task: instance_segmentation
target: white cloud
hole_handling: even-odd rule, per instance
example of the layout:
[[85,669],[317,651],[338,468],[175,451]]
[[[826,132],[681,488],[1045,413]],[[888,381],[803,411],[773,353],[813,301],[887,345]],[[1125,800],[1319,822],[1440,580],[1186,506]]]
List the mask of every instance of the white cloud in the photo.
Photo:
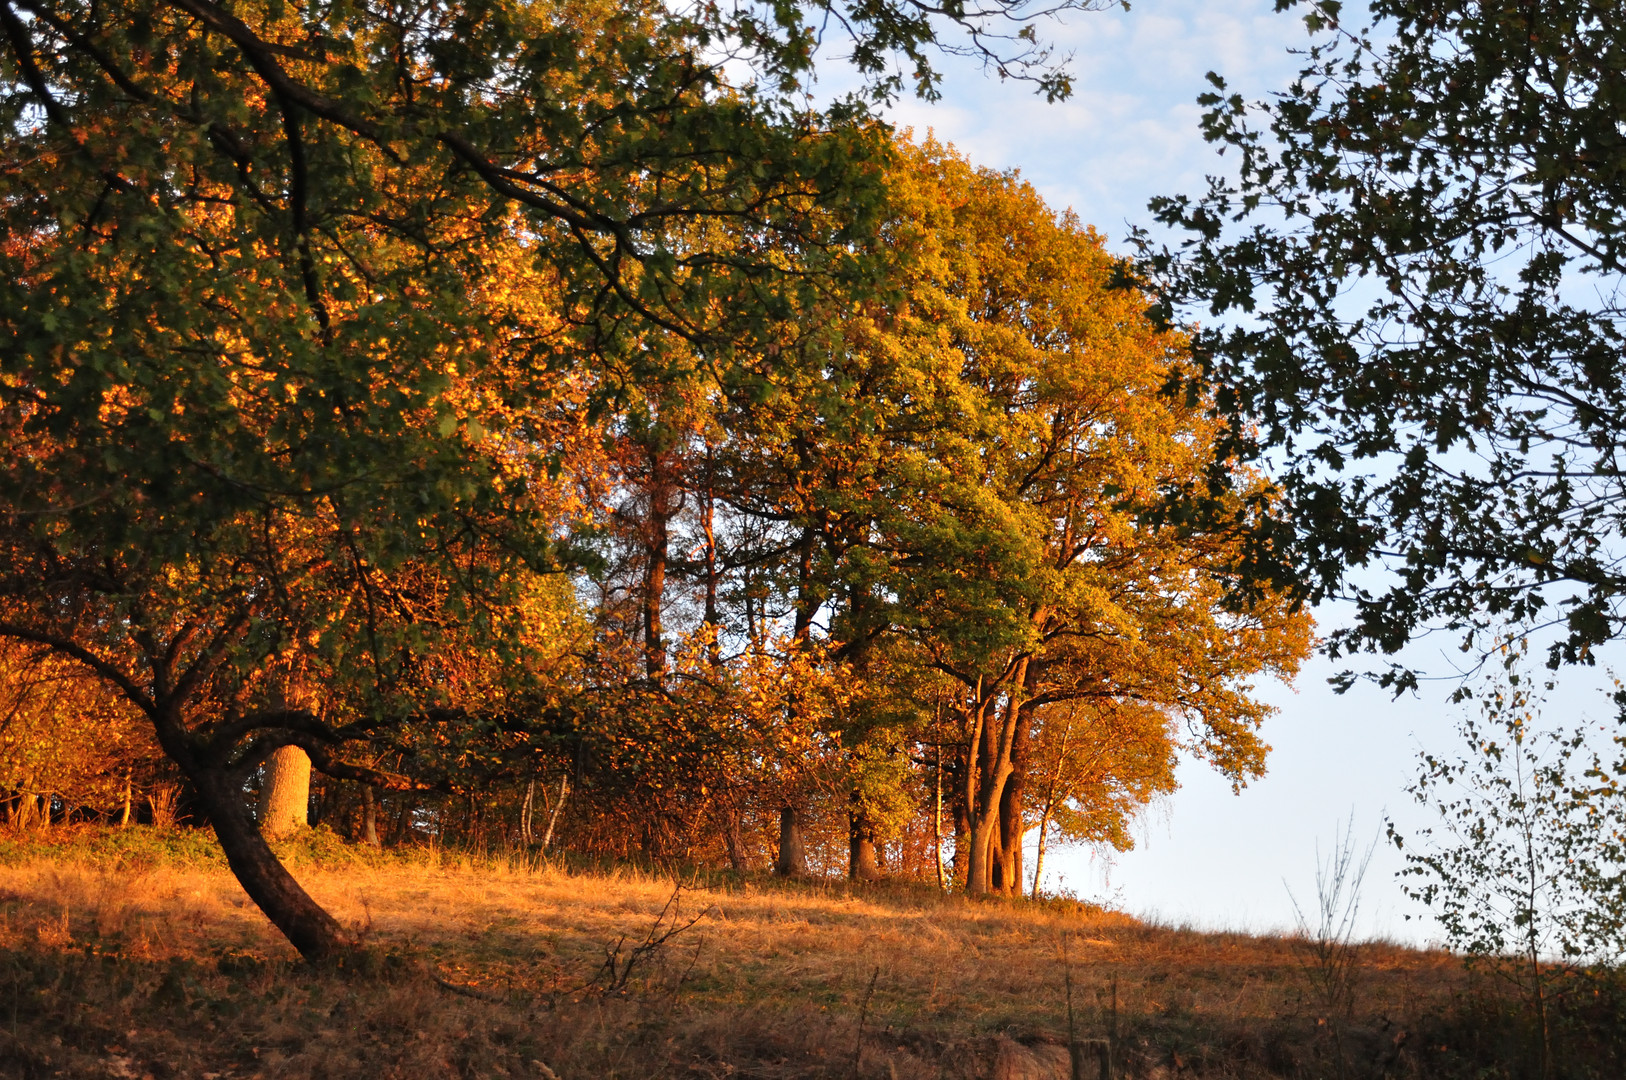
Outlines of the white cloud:
[[1076,93],[1067,103],[1047,104],[1022,83],[1001,82],[970,63],[950,64],[944,100],[934,105],[908,99],[891,110],[893,121],[923,134],[929,127],[979,164],[1000,168],[1018,167],[1054,206],[1070,206],[1114,239],[1122,239],[1126,222],[1147,223],[1146,203],[1153,195],[1200,191],[1206,175],[1224,171],[1227,164],[1202,140],[1196,98],[1208,89],[1204,74],[1215,69],[1247,97],[1260,97],[1285,85],[1299,64],[1288,51],[1307,40],[1298,15],[1273,13],[1271,0],[1146,0],[1127,13],[1118,9],[1071,15],[1066,23],[1050,26],[1055,43],[1072,54]]

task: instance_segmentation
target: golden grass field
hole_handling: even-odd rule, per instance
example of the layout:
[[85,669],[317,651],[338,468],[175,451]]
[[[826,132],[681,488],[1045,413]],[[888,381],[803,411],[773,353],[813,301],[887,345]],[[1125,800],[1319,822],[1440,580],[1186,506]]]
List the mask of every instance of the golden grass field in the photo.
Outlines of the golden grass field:
[[[303,884],[340,919],[364,929],[369,948],[350,971],[313,971],[301,965],[198,836],[185,848],[100,835],[46,845],[21,840],[0,846],[0,1077],[328,1077],[555,1076],[563,1080],[620,1077],[1046,1078],[1067,1039],[1067,981],[1071,976],[1075,1036],[1086,1039],[1113,1034],[1119,1077],[1449,1076],[1468,1064],[1474,985],[1453,957],[1377,943],[1359,946],[1350,1006],[1332,1005],[1307,943],[1293,938],[1201,933],[1154,925],[1069,902],[970,902],[920,885],[857,886],[714,878],[682,884],[666,874],[628,870],[593,872],[425,852],[385,856],[331,842],[286,856]],[[623,971],[629,953],[652,932],[699,919]]]

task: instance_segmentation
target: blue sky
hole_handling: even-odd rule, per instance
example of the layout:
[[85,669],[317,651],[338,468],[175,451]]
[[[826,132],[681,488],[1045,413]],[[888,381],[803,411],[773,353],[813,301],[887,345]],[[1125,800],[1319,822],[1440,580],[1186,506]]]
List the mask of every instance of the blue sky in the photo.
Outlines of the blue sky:
[[[1131,912],[1204,927],[1263,930],[1293,925],[1289,887],[1303,906],[1314,907],[1317,846],[1325,855],[1346,820],[1366,842],[1380,836],[1386,814],[1409,836],[1430,821],[1403,790],[1415,774],[1418,751],[1457,753],[1454,725],[1461,709],[1446,702],[1456,683],[1447,677],[1400,701],[1368,684],[1337,696],[1325,682],[1341,665],[1317,659],[1292,687],[1267,686],[1260,691],[1281,710],[1264,731],[1274,748],[1267,777],[1236,795],[1222,778],[1194,762],[1181,767],[1181,791],[1149,811],[1139,826],[1139,848],[1108,863],[1084,850],[1059,853],[1047,860],[1047,885],[1062,885],[1085,897],[1106,897]],[[1053,41],[1074,55],[1076,94],[1064,104],[1047,104],[1020,84],[1004,83],[969,64],[947,64],[946,94],[940,103],[902,102],[890,114],[894,122],[953,144],[979,165],[1020,169],[1055,208],[1071,207],[1121,251],[1128,223],[1150,224],[1145,204],[1154,194],[1200,193],[1206,174],[1227,172],[1228,163],[1200,138],[1198,96],[1208,88],[1204,74],[1213,69],[1251,100],[1286,86],[1299,65],[1290,51],[1309,44],[1299,13],[1274,14],[1271,0],[1136,0],[1132,9],[1075,14],[1051,29]],[[1390,845],[1379,843],[1363,892],[1361,932],[1421,943],[1437,938],[1436,928],[1402,896],[1394,875],[1403,862]],[[1553,721],[1601,720],[1610,714],[1600,693],[1604,671],[1568,672],[1544,714]],[[1438,676],[1449,676],[1463,660],[1448,634],[1418,642],[1403,659]],[[1317,614],[1324,626],[1340,617],[1330,609]]]

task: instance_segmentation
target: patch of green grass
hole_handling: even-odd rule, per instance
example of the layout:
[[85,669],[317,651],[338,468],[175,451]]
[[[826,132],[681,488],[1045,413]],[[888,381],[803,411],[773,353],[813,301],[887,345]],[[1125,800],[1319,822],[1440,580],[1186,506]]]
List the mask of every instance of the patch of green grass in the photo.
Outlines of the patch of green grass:
[[94,826],[60,827],[48,830],[0,834],[0,866],[16,866],[42,859],[85,863],[101,868],[138,872],[162,866],[180,869],[215,869],[225,867],[225,859],[211,831],[186,828],[159,828],[133,825],[123,829]]

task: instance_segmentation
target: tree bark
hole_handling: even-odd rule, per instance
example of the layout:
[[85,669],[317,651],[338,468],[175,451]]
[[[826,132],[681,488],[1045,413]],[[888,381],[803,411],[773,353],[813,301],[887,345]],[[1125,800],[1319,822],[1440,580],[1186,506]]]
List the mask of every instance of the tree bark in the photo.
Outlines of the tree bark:
[[381,847],[377,824],[377,800],[372,784],[362,784],[363,808],[361,826],[361,838],[363,843],[374,848]]
[[724,818],[724,837],[731,868],[738,873],[748,873],[751,869],[749,859],[745,851],[741,831],[740,815],[737,807],[731,804],[726,808]]
[[308,962],[323,963],[356,946],[354,938],[302,888],[271,850],[266,839],[252,819],[240,791],[226,773],[212,770],[192,770],[190,777],[208,813],[231,870],[251,899]]
[[[720,578],[717,562],[718,552],[715,533],[715,496],[711,461],[712,451],[708,444],[706,452],[706,485],[704,495],[702,523],[703,524],[705,576],[704,619],[710,634],[707,648],[709,665],[718,670],[722,664],[720,636],[721,628],[718,605],[718,586]],[[737,839],[738,825],[737,816],[731,812],[731,826]]]
[[1031,899],[1037,901],[1039,897],[1046,846],[1047,836],[1052,810],[1052,805],[1047,803],[1040,819],[1037,839],[1035,869],[1032,886]]
[[1016,707],[1009,754],[1010,771],[998,795],[1000,824],[998,835],[999,856],[998,873],[995,890],[1005,896],[1020,897],[1024,891],[1025,875],[1024,869],[1025,803],[1031,742],[1030,711],[1025,703]]
[[282,746],[272,753],[264,766],[264,781],[259,800],[259,827],[268,839],[281,839],[307,827],[311,761],[305,750],[295,746]]
[[793,640],[800,643],[808,639],[815,614],[818,608],[818,601],[814,595],[813,564],[817,540],[817,534],[812,526],[805,526],[797,545],[798,555],[798,582],[794,607]]
[[[978,764],[965,779],[965,796],[968,807],[970,849],[967,862],[966,893],[974,896],[987,895],[999,883],[993,873],[995,860],[1004,853],[999,830],[1004,789],[1013,771],[1012,753],[1018,728],[1024,721],[1024,704],[1030,660],[1023,658],[1016,662],[1005,685],[1003,701],[997,704],[983,698],[983,688],[979,679],[976,713],[967,746],[968,756]],[[1007,858],[1001,869],[1010,864]]]
[[963,893],[967,891],[971,831],[969,812],[964,800],[963,790],[956,785],[956,794],[952,804],[954,833],[954,849],[951,867],[954,887]]
[[855,881],[876,881],[883,876],[877,860],[874,825],[861,808],[857,808],[849,813],[849,879]]
[[570,790],[569,783],[569,775],[567,771],[561,777],[558,795],[551,809],[546,829],[540,845],[540,851],[545,853],[552,842],[560,813]]
[[672,485],[663,455],[652,447],[648,452],[648,501],[645,525],[646,563],[643,604],[646,670],[649,678],[658,680],[666,674],[667,662],[662,623],[665,582],[669,558],[669,525],[675,511],[672,496]]
[[775,873],[783,877],[802,877],[807,875],[806,855],[800,827],[795,810],[787,805],[781,811],[781,824],[778,856],[775,867]]
[[933,823],[934,859],[939,889],[946,892],[948,887],[945,871],[943,851],[942,814],[943,805],[942,790],[943,768],[941,746],[939,741],[937,748],[937,766],[935,772],[934,810]]

